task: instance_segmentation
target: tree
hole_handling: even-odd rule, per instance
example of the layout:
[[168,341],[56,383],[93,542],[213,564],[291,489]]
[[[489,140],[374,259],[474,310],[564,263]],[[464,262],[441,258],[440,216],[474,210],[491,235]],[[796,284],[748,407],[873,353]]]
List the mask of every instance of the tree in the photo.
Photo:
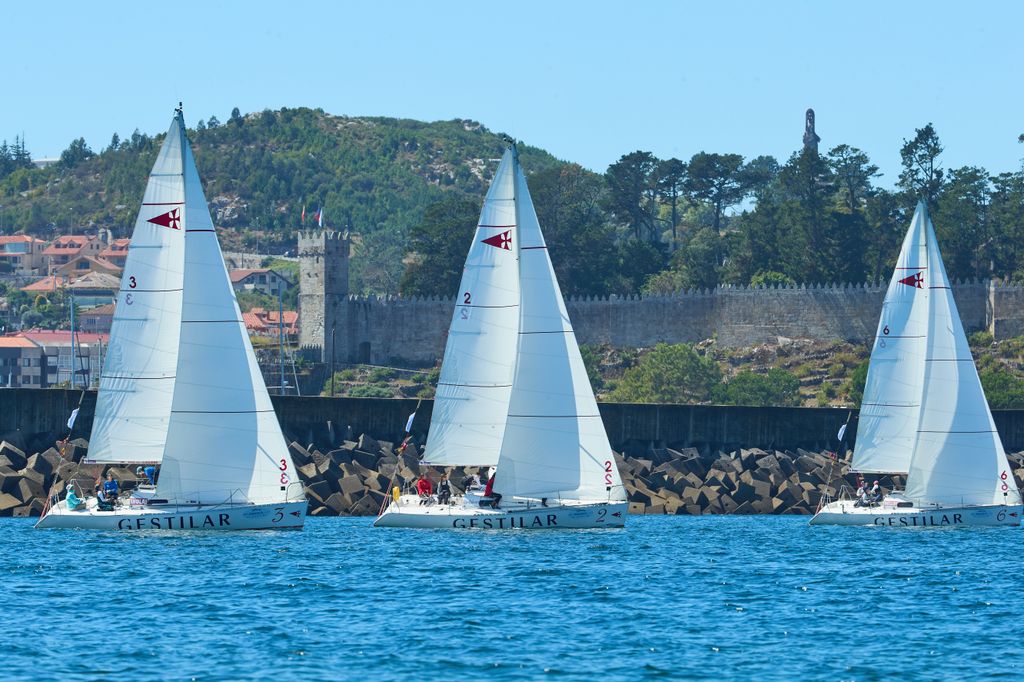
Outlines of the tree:
[[614,292],[619,268],[614,229],[599,205],[606,191],[605,183],[601,176],[586,170],[575,163],[539,171],[528,177],[530,192],[560,286],[564,295],[607,295]]
[[720,381],[721,371],[713,359],[700,355],[689,345],[660,343],[649,353],[643,356],[637,364],[627,369],[617,386],[609,395],[610,400],[622,402],[661,403],[695,403],[706,402],[709,398],[713,387]]
[[906,205],[902,197],[892,192],[883,190],[874,193],[867,201],[866,206],[868,233],[865,262],[872,282],[883,282],[888,280],[892,272],[909,219]]
[[441,202],[433,204],[426,210],[422,219],[409,233],[409,249],[414,255],[403,274],[399,287],[401,293],[406,296],[418,296],[434,295],[446,297],[454,296],[458,289],[469,246],[474,234],[479,210],[479,204],[454,195]]
[[964,167],[951,171],[936,201],[933,219],[947,271],[952,278],[984,277],[988,275],[993,264],[994,240],[989,230],[988,215],[991,187],[988,174],[984,169],[973,167]]
[[742,370],[727,383],[715,386],[712,392],[714,402],[727,405],[763,406],[798,406],[801,401],[799,390],[800,382],[796,376],[780,368],[772,368],[765,374]]
[[988,211],[989,231],[991,242],[989,252],[993,260],[993,273],[999,276],[1011,276],[1018,282],[1024,279],[1024,172],[1004,173],[992,178],[992,189],[990,194]]
[[112,136],[111,140],[108,146],[104,151],[104,153],[112,152],[118,150],[121,142],[118,134],[115,132]]
[[655,179],[656,193],[659,200],[667,204],[670,208],[670,216],[672,235],[672,248],[675,248],[677,237],[677,227],[679,223],[678,202],[684,190],[687,173],[687,165],[678,159],[672,158],[659,162],[655,170]]
[[790,277],[782,272],[761,270],[751,277],[750,282],[750,286],[755,287],[762,286],[766,287],[775,286],[789,286],[797,283]]
[[60,165],[67,169],[72,169],[80,163],[95,156],[94,152],[89,148],[84,139],[80,137],[72,142],[67,149],[63,151],[60,157]]
[[[219,120],[214,114],[207,120],[206,127],[210,129],[215,129],[221,125]],[[232,116],[237,109],[237,108],[233,112]]]
[[243,122],[243,118],[241,115],[238,107],[234,107],[231,112],[229,122],[236,126],[241,126]]
[[724,210],[740,202],[745,194],[742,172],[743,157],[737,154],[711,154],[700,152],[692,157],[688,165],[688,175],[685,182],[685,189],[692,202],[707,201],[714,207],[714,230],[719,231]]
[[769,199],[776,182],[780,169],[779,163],[773,156],[761,155],[746,163],[740,171],[740,180],[746,194],[753,197],[758,204],[764,200]]
[[607,207],[614,216],[631,228],[635,239],[652,238],[656,233],[654,215],[655,184],[652,177],[658,161],[650,152],[636,151],[621,157],[619,161],[609,167],[605,175],[609,190],[607,201]]
[[858,149],[845,144],[841,144],[828,151],[827,162],[839,188],[841,195],[848,210],[852,213],[861,208],[861,202],[872,190],[871,179],[880,176],[878,167],[870,162],[869,158],[865,153]]
[[819,282],[836,280],[837,259],[861,256],[858,254],[837,254],[835,222],[829,208],[834,191],[830,169],[824,159],[809,149],[793,155],[780,172],[779,181],[784,199],[781,206],[780,219],[784,226],[783,239],[787,242],[780,254],[780,258],[787,265],[780,270],[789,274],[799,274],[802,281]]
[[899,177],[898,186],[913,197],[925,200],[931,208],[942,186],[944,173],[939,166],[938,159],[944,149],[931,123],[924,127],[915,131],[915,137],[910,141],[905,140],[900,152],[902,164],[904,168]]

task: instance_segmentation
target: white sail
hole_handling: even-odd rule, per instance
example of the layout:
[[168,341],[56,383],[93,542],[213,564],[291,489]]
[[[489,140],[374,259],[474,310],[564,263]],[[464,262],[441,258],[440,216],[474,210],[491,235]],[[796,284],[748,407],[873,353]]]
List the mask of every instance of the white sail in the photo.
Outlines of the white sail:
[[863,472],[906,473],[915,447],[924,381],[924,362],[928,328],[928,260],[926,240],[926,214],[923,205],[919,205],[906,235],[885,297],[872,352],[860,410],[852,469]]
[[168,428],[178,362],[178,345],[182,303],[185,208],[185,183],[182,164],[182,136],[177,118],[170,129],[151,172],[126,259],[99,388],[88,457],[91,462],[158,462],[162,459]]
[[924,281],[929,293],[930,310],[922,406],[917,443],[910,465],[906,493],[909,498],[926,504],[959,505],[1020,504],[1021,499],[988,406],[955,303],[931,222],[926,218],[926,240],[928,247],[928,274]]
[[492,465],[497,462],[506,420],[516,354],[520,298],[518,267],[518,234],[515,205],[514,164],[512,152],[508,151],[502,158],[485,200],[480,219],[466,262],[445,349],[424,457],[427,462],[441,466]]
[[184,287],[177,377],[164,456],[156,496],[172,500],[217,504],[225,501],[263,503],[287,500],[289,492],[302,487],[288,485],[298,479],[258,366],[224,263],[192,153],[179,113],[175,134],[181,137],[186,199],[185,214]]
[[508,418],[498,462],[496,488],[504,495],[582,500],[624,501],[625,494],[597,405],[552,266],[523,172],[515,157],[517,223],[520,227],[520,273],[521,298],[518,354],[508,411]]

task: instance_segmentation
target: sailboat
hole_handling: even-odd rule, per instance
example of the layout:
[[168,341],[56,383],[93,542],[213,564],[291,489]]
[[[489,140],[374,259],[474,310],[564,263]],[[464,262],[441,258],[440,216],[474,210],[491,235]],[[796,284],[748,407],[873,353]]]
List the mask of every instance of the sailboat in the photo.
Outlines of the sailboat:
[[500,502],[478,490],[454,497],[449,505],[394,491],[376,520],[374,526],[507,529],[623,527],[627,510],[625,492],[544,241],[514,142],[503,155],[487,194],[464,269],[446,344],[423,461],[425,465],[495,467],[492,492],[501,494]]
[[108,511],[91,496],[91,481],[72,491],[85,502],[70,509],[66,497],[49,506],[36,527],[133,530],[170,529],[223,530],[303,527],[306,508],[305,497],[258,366],[222,256],[179,106],[152,170],[131,239],[98,392],[93,428],[86,462],[161,465],[155,485],[140,488]]
[[887,473],[906,475],[906,490],[891,492],[880,501],[868,505],[852,500],[838,500],[825,503],[811,520],[811,524],[866,525],[909,527],[1020,525],[1023,506],[973,360],[925,204],[919,203],[907,233],[885,298],[866,379],[851,470],[864,474]]

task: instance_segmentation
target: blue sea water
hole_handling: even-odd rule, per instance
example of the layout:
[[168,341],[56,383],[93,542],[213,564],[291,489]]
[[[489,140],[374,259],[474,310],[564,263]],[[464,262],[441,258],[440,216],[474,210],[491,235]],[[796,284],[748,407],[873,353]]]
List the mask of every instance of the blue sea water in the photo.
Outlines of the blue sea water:
[[236,533],[36,531],[26,519],[0,521],[0,563],[5,606],[0,628],[0,679],[238,679],[623,680],[670,679],[847,680],[1022,679],[1020,554],[1024,532],[1012,529],[908,529],[809,527],[801,517],[658,517],[631,517],[625,530],[519,532],[374,529],[367,518],[309,518],[303,532],[240,532]]

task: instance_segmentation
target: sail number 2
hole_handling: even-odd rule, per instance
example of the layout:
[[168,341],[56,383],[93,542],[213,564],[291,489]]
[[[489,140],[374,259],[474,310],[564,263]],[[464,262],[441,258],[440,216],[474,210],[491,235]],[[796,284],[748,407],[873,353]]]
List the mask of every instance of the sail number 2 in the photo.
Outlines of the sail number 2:
[[606,460],[604,463],[605,472],[604,481],[605,479],[605,484],[609,486],[613,485],[612,469],[613,465],[612,460]]

